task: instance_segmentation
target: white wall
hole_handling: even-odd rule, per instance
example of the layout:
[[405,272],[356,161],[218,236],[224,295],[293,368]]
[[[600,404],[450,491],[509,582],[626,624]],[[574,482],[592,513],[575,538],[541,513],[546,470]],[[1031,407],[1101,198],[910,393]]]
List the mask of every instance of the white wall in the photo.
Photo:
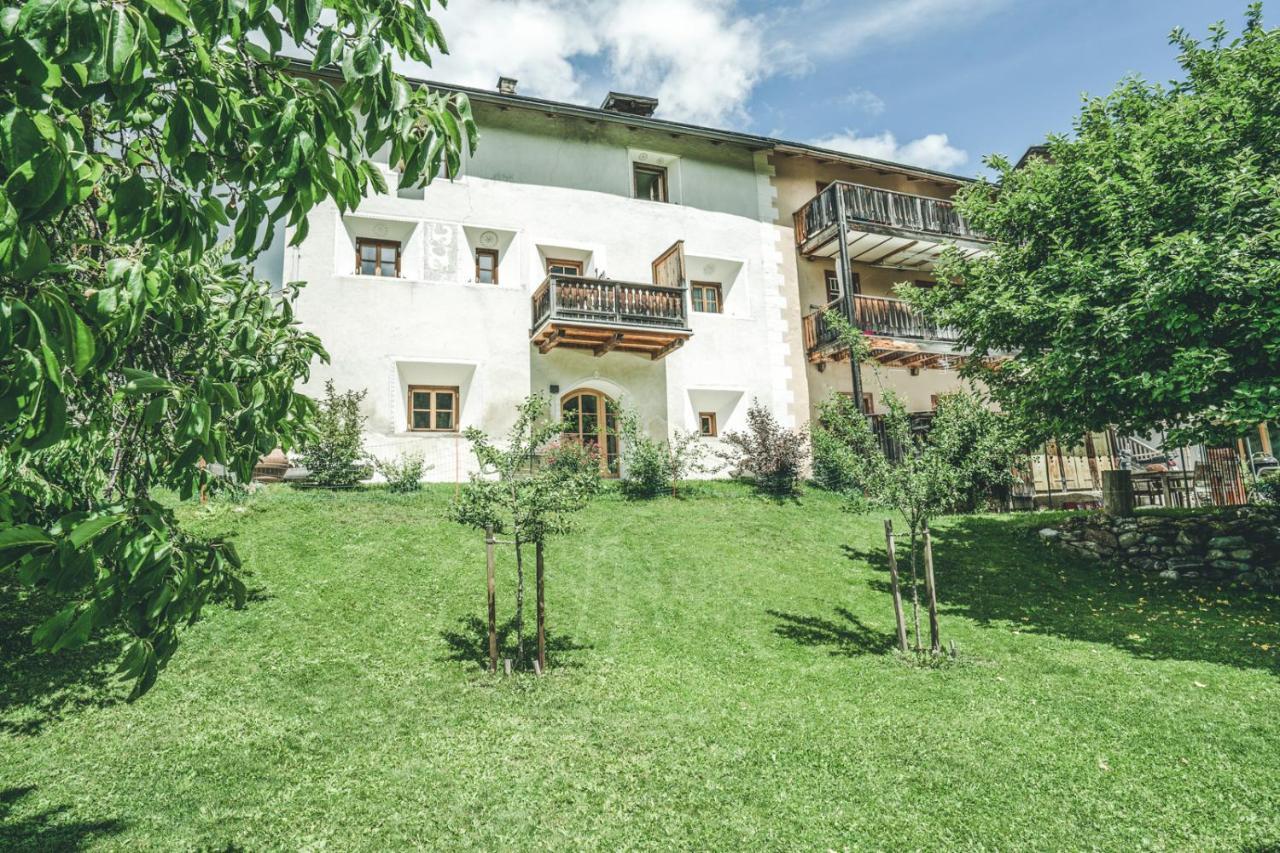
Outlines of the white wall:
[[[583,386],[625,397],[654,436],[675,428],[696,429],[696,401],[734,401],[719,424],[720,432],[739,427],[752,398],[760,398],[788,426],[803,422],[807,413],[794,404],[808,395],[796,391],[790,346],[770,345],[787,337],[781,254],[761,233],[775,228],[744,216],[626,198],[601,192],[465,177],[453,182],[438,181],[418,201],[385,194],[366,199],[357,213],[344,216],[327,204],[313,212],[304,244],[285,252],[285,279],[309,281],[298,301],[298,317],[303,326],[319,335],[333,361],[316,367],[304,390],[317,395],[329,377],[341,388],[367,388],[368,446],[378,456],[391,456],[413,447],[434,463],[430,478],[452,482],[474,467],[465,442],[454,435],[408,432],[404,401],[406,385],[421,377],[462,388],[460,424],[499,433],[509,429],[517,403],[530,392],[545,393],[558,384],[561,396]],[[724,315],[692,314],[692,339],[661,361],[618,351],[596,358],[589,352],[558,349],[542,356],[529,344],[530,296],[543,279],[543,257],[582,257],[588,267],[613,279],[649,282],[651,262],[677,240],[684,240],[690,278],[730,278]],[[354,275],[354,237],[405,239],[400,280]],[[499,285],[475,284],[471,248],[486,230],[501,253]]]

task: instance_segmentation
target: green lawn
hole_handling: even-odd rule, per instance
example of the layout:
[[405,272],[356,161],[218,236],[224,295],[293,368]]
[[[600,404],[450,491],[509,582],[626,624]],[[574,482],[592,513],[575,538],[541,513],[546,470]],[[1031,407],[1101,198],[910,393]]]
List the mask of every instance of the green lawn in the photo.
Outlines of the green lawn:
[[[484,563],[481,537],[442,519],[451,488],[405,497],[375,491],[347,494],[270,490],[242,505],[187,512],[201,530],[234,532],[257,593],[245,611],[211,607],[152,692],[131,706],[108,676],[118,648],[110,639],[68,661],[32,655],[26,643],[32,615],[7,591],[0,605],[0,849],[145,849],[632,848],[1175,848],[1261,850],[1280,844],[1280,602],[1233,591],[1135,579],[1061,556],[1034,536],[1043,516],[957,518],[936,525],[944,638],[958,642],[960,662],[936,668],[909,667],[894,655],[879,518],[846,516],[832,497],[812,491],[795,502],[771,503],[732,485],[715,483],[688,498],[637,504],[606,495],[584,514],[581,534],[549,547],[549,607],[554,651],[550,676],[494,677],[483,672]],[[501,555],[500,613],[511,613],[513,561]],[[76,677],[96,662],[96,677]]]

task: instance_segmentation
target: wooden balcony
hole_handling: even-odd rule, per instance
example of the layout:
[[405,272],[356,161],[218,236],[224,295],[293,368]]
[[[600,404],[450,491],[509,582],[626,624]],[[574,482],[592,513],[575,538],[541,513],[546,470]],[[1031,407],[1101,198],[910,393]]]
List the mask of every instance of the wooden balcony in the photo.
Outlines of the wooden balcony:
[[[966,356],[956,348],[960,336],[955,329],[933,325],[901,299],[855,294],[853,298],[852,325],[866,335],[871,346],[871,356],[883,364],[900,367],[941,368],[958,367]],[[834,329],[827,319],[830,312],[845,312],[844,298],[834,301],[803,317],[803,332],[805,349],[810,361],[819,364],[848,357],[847,348],[840,344]]]
[[839,252],[840,216],[843,212],[850,261],[905,269],[930,270],[946,245],[954,245],[967,254],[984,251],[989,241],[973,230],[949,201],[844,182],[833,182],[793,214],[796,242],[803,255],[812,258],[836,256]]
[[690,336],[686,290],[682,288],[573,276],[551,275],[541,284],[532,297],[531,340],[543,355],[558,346],[589,350],[598,357],[613,351],[636,353],[657,361],[679,348]]

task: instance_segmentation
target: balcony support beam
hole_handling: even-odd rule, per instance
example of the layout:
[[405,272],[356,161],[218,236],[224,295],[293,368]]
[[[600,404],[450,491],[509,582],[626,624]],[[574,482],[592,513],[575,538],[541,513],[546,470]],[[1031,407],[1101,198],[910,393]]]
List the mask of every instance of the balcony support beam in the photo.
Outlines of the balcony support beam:
[[623,342],[625,336],[619,332],[613,334],[604,342],[592,350],[595,357],[600,357],[614,350],[617,346]]
[[660,349],[650,354],[651,361],[658,361],[683,346],[684,342],[684,338],[675,338]]

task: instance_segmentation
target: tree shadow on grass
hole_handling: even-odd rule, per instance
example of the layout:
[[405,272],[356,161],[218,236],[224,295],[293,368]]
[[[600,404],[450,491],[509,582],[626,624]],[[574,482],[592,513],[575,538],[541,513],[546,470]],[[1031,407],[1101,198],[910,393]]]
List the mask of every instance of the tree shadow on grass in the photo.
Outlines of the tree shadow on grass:
[[36,649],[32,643],[32,633],[39,624],[54,614],[63,603],[46,594],[31,595],[28,591],[15,585],[0,585],[0,733],[31,735],[38,733],[47,724],[77,709],[85,707],[104,707],[123,701],[128,691],[114,676],[115,666],[121,655],[124,639],[118,634],[100,635],[81,647],[52,654]]
[[868,627],[856,615],[841,606],[834,611],[838,619],[789,613],[770,609],[767,613],[780,621],[773,630],[780,636],[802,645],[831,647],[830,654],[851,657],[869,654],[881,654],[892,648],[894,640],[893,636]]
[[68,806],[60,806],[17,817],[13,816],[17,803],[36,789],[33,785],[0,790],[0,849],[8,851],[71,851],[83,849],[90,840],[104,836],[117,834],[125,828],[125,824],[117,819],[89,821],[71,820],[67,818]]
[[[441,660],[473,664],[487,671],[489,664],[488,627],[486,621],[473,615],[460,620],[456,628],[440,632],[449,650]],[[549,630],[546,635],[547,669],[576,667],[580,665],[572,653],[590,649],[591,645],[579,644],[570,637],[556,634]],[[499,660],[509,658],[515,660],[517,652],[517,640],[514,617],[497,625],[497,633]],[[532,661],[536,656],[536,625],[531,621],[526,619],[524,645],[526,666],[532,669]]]
[[[1280,596],[1206,581],[1173,581],[1070,555],[1040,540],[1036,533],[1043,523],[1031,516],[960,516],[938,521],[933,539],[940,612],[965,617],[980,624],[1113,646],[1137,657],[1155,660],[1187,660],[1266,670],[1280,676]],[[882,548],[864,552],[847,548],[848,556],[866,562],[877,574],[870,587],[889,596],[887,561]],[[909,596],[906,545],[897,552],[904,599]]]

